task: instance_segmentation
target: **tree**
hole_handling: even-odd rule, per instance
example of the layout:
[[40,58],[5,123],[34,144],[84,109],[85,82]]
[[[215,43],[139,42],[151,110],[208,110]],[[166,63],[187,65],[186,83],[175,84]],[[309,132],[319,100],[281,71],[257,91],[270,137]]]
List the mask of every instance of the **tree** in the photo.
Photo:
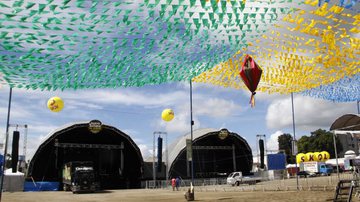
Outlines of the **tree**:
[[308,151],[312,151],[312,149],[310,143],[311,143],[310,138],[309,136],[304,136],[306,135],[303,136],[299,139],[297,141],[298,152],[301,153],[307,153]]
[[287,163],[291,164],[294,163],[295,163],[295,159],[292,154],[292,141],[293,139],[291,135],[289,134],[284,133],[278,137],[279,149],[284,151],[286,155]]
[[[333,140],[333,134],[330,132],[322,129],[318,129],[318,130],[311,132],[311,136],[303,136],[297,141],[298,149],[299,153],[316,152],[326,151],[329,152],[331,158],[335,156],[335,150]],[[344,149],[343,148],[339,140],[337,138],[336,143],[338,153],[342,151]]]

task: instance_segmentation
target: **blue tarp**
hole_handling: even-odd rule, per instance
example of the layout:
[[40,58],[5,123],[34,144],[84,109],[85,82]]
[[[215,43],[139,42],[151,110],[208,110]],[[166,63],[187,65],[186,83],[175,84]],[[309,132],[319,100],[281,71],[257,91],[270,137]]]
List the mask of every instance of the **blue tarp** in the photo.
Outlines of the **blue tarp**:
[[24,191],[58,191],[59,189],[59,182],[52,182],[45,181],[41,182],[25,182],[24,185]]

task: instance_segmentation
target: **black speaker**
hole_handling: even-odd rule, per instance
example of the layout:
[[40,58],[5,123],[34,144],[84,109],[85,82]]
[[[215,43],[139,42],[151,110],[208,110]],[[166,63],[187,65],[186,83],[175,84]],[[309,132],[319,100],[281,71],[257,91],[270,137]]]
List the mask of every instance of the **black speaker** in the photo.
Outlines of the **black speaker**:
[[263,169],[264,167],[264,140],[260,139],[259,142],[260,156],[260,168]]
[[17,171],[18,157],[19,140],[20,133],[18,132],[20,131],[14,131],[13,134],[12,151],[12,164],[11,162],[12,168],[12,173],[15,173]]
[[157,161],[157,172],[161,172],[162,162],[162,145],[163,139],[160,137],[158,137],[158,146],[157,150],[158,148],[157,152],[158,150]]

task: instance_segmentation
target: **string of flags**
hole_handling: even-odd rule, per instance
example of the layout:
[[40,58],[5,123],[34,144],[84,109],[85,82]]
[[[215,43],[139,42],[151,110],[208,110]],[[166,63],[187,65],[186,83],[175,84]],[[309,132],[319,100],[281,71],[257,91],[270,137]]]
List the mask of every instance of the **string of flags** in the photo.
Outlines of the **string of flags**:
[[[110,88],[151,85],[190,80],[239,89],[245,87],[239,75],[245,55],[250,55],[263,70],[257,91],[272,93],[284,93],[297,92],[316,97],[328,99],[327,95],[333,94],[330,99],[337,101],[350,101],[355,99],[354,92],[358,94],[359,77],[360,29],[359,1],[355,0],[240,0],[143,0],[139,1],[89,0],[9,0],[0,2],[0,82],[17,88],[50,90],[63,89]],[[338,99],[333,91],[336,82],[343,84],[351,81],[358,88],[343,92]]]

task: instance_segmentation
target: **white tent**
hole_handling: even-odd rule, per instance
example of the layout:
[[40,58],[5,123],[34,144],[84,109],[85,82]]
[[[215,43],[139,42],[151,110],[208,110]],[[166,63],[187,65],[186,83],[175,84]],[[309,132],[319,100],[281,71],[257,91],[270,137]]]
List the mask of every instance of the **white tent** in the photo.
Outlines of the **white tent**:
[[337,164],[342,165],[344,165],[345,158],[339,158],[337,159],[330,159],[325,162],[325,163],[330,165],[333,166],[337,166]]
[[357,114],[347,114],[342,116],[335,120],[333,124],[331,125],[330,130],[334,133],[333,137],[335,152],[336,163],[337,169],[338,178],[340,178],[339,173],[339,160],[337,154],[336,141],[336,137],[337,135],[346,134],[353,134],[351,135],[356,136],[360,135],[360,116]]

